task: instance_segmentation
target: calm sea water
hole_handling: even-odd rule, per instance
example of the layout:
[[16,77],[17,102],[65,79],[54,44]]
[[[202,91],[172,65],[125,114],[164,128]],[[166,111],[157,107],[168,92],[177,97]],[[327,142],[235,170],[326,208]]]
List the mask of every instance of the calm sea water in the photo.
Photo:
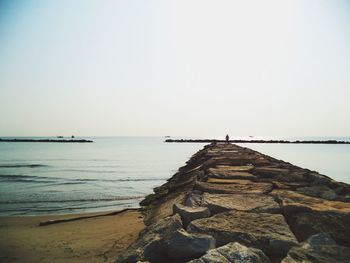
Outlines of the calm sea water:
[[[164,143],[164,138],[150,137],[115,137],[105,138],[92,138],[95,143],[72,144],[50,143],[0,143],[0,216],[17,215],[58,214],[116,210],[128,207],[137,207],[140,200],[146,195],[153,192],[153,188],[162,184],[170,177],[197,151],[202,148],[205,144],[171,143]],[[249,147],[272,156],[312,170],[316,170],[337,180],[350,183],[350,145],[290,145],[246,144],[241,146]]]

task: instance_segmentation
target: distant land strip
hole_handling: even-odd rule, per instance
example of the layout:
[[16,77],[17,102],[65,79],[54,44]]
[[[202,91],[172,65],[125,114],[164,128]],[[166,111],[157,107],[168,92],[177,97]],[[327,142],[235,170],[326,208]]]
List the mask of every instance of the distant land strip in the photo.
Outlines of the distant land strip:
[[94,142],[92,140],[80,139],[71,139],[67,140],[63,139],[4,139],[0,138],[0,142],[38,142],[55,143],[90,143]]
[[[230,143],[259,143],[280,144],[350,144],[350,141],[325,140],[298,140],[294,141],[282,140],[229,140]],[[221,142],[225,142],[225,140],[205,139],[166,139],[165,142],[170,143],[206,143]]]

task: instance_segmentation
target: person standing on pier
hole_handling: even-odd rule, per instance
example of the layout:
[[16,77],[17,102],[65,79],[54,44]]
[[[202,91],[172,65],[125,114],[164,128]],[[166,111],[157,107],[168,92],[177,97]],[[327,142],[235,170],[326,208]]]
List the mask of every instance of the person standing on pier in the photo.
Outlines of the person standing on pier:
[[225,138],[226,139],[226,143],[229,143],[229,135],[227,134]]

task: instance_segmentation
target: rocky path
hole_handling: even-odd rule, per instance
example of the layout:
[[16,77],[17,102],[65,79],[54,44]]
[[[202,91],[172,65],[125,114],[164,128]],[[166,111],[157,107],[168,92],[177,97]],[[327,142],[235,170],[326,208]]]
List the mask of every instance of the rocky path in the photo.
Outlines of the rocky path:
[[333,180],[316,172],[301,168],[237,145],[222,143],[212,143],[197,153],[165,184],[154,189],[154,194],[149,195],[141,203],[144,210],[146,228],[141,232],[137,241],[117,259],[117,263],[140,262],[162,263],[169,262],[213,263],[222,262],[281,262],[285,263],[304,262],[350,262],[350,186]]

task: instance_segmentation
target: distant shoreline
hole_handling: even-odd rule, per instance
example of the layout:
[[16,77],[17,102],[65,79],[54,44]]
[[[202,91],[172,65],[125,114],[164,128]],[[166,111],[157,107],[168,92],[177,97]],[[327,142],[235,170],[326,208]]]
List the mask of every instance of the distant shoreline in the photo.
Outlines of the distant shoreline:
[[[282,140],[229,140],[230,143],[258,143],[279,144],[350,144],[350,142],[348,141],[326,140],[298,140],[294,141]],[[165,142],[170,143],[206,143],[221,142],[225,142],[225,140],[207,139],[166,139]]]
[[95,141],[83,139],[45,139],[1,139],[0,137],[0,142],[34,142],[53,143],[92,143]]

